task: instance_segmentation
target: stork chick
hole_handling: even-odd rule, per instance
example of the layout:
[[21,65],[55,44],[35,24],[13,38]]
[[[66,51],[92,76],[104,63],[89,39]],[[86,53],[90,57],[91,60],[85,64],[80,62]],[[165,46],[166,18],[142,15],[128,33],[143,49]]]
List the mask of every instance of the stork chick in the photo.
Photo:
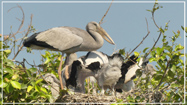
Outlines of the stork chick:
[[[123,61],[123,57],[119,54],[115,54],[112,56],[107,56],[107,55],[100,52],[94,51],[90,52],[86,55],[87,56],[82,57],[76,61],[73,62],[72,67],[72,72],[69,79],[67,80],[67,84],[69,83],[74,86],[77,86],[76,91],[84,93],[85,92],[84,81],[87,77],[91,76],[95,77],[98,83],[98,84],[102,89],[101,93],[103,96],[104,92],[104,89],[109,88],[114,91],[114,87],[117,82],[121,76],[121,68]],[[70,81],[74,81],[75,82],[71,84]]]

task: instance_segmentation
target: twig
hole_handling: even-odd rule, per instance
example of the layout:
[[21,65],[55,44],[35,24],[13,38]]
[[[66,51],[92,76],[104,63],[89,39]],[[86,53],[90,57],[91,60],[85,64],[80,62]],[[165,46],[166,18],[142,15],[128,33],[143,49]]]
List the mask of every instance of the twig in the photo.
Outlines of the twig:
[[111,2],[109,7],[104,15],[100,21],[99,24],[102,24],[102,22],[105,16],[106,16],[114,0],[112,0],[112,2]]
[[21,65],[22,65],[23,68],[25,68],[25,66],[24,59],[22,62],[18,61],[14,61],[16,60],[12,61],[18,63]]
[[158,87],[161,85],[164,78],[165,77],[168,70],[168,68],[170,64],[170,60],[168,60],[164,73],[159,83],[154,89],[154,90],[157,89],[158,91]]
[[162,32],[160,32],[158,37],[156,41],[149,52],[148,52],[146,56],[145,54],[145,58],[149,55],[156,45],[158,41],[160,38]]
[[[154,18],[154,15],[155,11],[152,11],[152,18],[155,25],[158,29],[159,29],[159,28]],[[156,2],[153,7],[154,9],[156,5]]]
[[[156,41],[153,46],[149,52],[149,53],[146,54],[148,55],[145,55],[145,59],[147,57],[156,45],[158,41],[159,40],[162,33],[160,30],[160,33]],[[160,26],[159,28],[154,18],[154,15],[155,11],[152,11],[152,18],[155,25],[159,30]],[[154,9],[156,5],[156,2],[153,7]]]
[[[140,46],[150,33],[148,26],[148,23],[146,18],[145,18],[147,26],[147,33],[145,37],[143,37],[143,39],[132,51],[128,54],[130,55]],[[127,55],[127,57],[128,57],[128,56]]]
[[47,81],[46,80],[43,76],[40,71],[40,69],[38,70],[37,66],[36,66],[34,61],[33,61],[35,68],[39,71],[38,72],[44,81],[54,89],[58,92],[60,92],[56,89]]
[[[31,14],[30,26],[29,24],[27,32],[25,35],[25,37],[29,34],[31,25],[32,25],[32,19],[33,15]],[[22,49],[23,47],[23,43],[15,55],[12,60],[14,60]]]
[[[20,8],[21,12],[22,11],[23,16],[19,27],[16,33],[10,34],[9,38],[10,38],[15,37],[16,34],[19,33],[19,32],[23,26],[25,18],[25,15],[23,10],[21,6],[18,5],[15,7],[12,7],[12,8],[8,10],[8,12],[12,10],[13,8],[17,8],[17,7]],[[8,39],[8,38],[6,39],[4,39],[4,41]]]
[[26,63],[32,67],[36,66],[31,64],[24,58],[23,59],[25,62],[26,60]]

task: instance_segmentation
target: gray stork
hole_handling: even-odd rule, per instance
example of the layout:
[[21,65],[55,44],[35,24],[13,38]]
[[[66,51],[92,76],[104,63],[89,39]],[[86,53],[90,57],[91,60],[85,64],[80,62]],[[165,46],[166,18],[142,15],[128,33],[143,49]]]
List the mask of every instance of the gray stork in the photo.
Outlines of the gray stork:
[[[61,51],[62,53],[62,58],[58,69],[58,73],[61,84],[61,89],[63,89],[61,74],[62,62],[64,53],[66,53],[66,61],[67,63],[69,59],[69,55],[78,51],[93,51],[98,49],[101,48],[104,42],[103,38],[108,42],[112,44],[114,44],[114,42],[112,39],[102,27],[96,22],[89,22],[86,27],[86,31],[78,28],[72,27],[68,27],[66,26],[62,27],[58,27],[52,28],[42,32],[36,33],[24,40],[23,44],[25,45],[23,46],[29,47],[33,49],[37,49],[41,50],[46,49],[56,51]],[[68,65],[69,64],[65,63],[66,71],[65,69],[66,74],[66,78],[69,78],[67,70],[68,70]]]

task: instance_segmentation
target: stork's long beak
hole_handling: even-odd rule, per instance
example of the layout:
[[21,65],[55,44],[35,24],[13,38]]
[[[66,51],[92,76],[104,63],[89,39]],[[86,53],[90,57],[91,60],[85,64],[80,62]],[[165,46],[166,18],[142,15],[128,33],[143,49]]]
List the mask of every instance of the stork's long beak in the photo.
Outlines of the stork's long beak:
[[105,30],[101,27],[99,27],[97,31],[106,41],[114,45],[115,44],[113,40],[112,39]]

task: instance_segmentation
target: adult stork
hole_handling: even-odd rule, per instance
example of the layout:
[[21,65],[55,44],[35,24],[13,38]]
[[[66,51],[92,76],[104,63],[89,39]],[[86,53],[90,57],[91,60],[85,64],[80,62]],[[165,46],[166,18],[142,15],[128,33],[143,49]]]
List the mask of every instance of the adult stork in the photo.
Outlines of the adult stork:
[[65,64],[66,70],[66,78],[69,78],[67,70],[68,70],[68,66],[67,62],[69,61],[69,55],[78,51],[93,51],[98,49],[101,48],[104,42],[103,38],[108,42],[112,44],[114,44],[114,42],[112,39],[102,27],[96,22],[89,22],[86,27],[86,31],[79,28],[71,27],[63,26],[65,27],[58,27],[52,28],[42,32],[36,33],[31,36],[24,41],[24,46],[29,47],[35,49],[40,49],[38,50],[46,49],[56,51],[60,51],[62,52],[62,56],[60,64],[58,69],[58,73],[61,84],[61,89],[63,89],[61,74],[62,62],[64,54],[65,52],[66,54],[66,60]]

